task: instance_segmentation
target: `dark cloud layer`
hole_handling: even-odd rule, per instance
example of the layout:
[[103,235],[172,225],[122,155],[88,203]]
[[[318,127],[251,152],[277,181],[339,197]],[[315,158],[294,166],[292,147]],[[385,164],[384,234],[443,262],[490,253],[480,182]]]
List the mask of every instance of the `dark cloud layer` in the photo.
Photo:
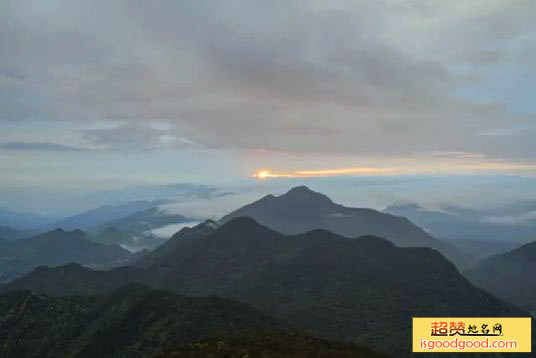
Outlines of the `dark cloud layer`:
[[[425,1],[390,2],[368,1],[193,1],[124,1],[75,3],[66,1],[45,1],[33,4],[10,1],[0,4],[0,99],[3,120],[122,121],[116,128],[90,129],[82,132],[83,143],[108,150],[143,150],[184,147],[193,145],[243,150],[262,149],[287,152],[361,154],[390,157],[432,152],[470,152],[497,159],[531,160],[536,154],[533,142],[536,125],[533,113],[519,113],[507,103],[460,95],[460,89],[486,82],[483,68],[508,74],[509,65],[528,70],[536,58],[534,2],[509,0],[429,2]],[[483,98],[490,89],[482,85]]]

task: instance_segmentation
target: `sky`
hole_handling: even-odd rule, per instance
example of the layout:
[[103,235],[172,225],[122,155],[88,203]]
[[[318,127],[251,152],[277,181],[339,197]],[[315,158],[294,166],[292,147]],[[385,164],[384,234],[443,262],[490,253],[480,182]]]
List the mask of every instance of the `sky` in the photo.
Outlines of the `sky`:
[[[206,185],[234,193],[278,191],[307,182],[353,204],[380,206],[392,201],[413,199],[428,203],[455,199],[472,206],[536,197],[536,117],[536,4],[533,0],[369,1],[310,0],[298,1],[217,0],[173,1],[35,1],[31,3],[6,0],[0,6],[0,206],[62,215],[100,203],[93,199],[77,205],[71,201],[105,192],[176,183]],[[407,183],[395,190],[385,183]],[[371,181],[381,189],[360,185]]]

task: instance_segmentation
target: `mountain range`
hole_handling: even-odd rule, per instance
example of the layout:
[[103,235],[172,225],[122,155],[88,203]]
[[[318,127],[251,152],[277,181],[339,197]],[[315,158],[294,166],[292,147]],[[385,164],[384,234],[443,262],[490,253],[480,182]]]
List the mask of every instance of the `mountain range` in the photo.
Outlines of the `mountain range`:
[[317,339],[300,334],[281,325],[275,320],[246,305],[216,297],[188,297],[152,289],[138,284],[129,284],[103,296],[84,296],[52,297],[29,291],[18,291],[0,296],[0,355],[4,357],[81,358],[105,357],[110,358],[135,357],[145,358],[184,357],[277,357],[281,358],[300,357],[343,357],[376,358],[387,357],[364,347],[345,343]]
[[0,282],[5,282],[28,272],[32,269],[40,265],[57,266],[75,262],[98,269],[104,269],[128,264],[137,257],[128,251],[116,245],[104,245],[93,241],[90,235],[80,230],[66,231],[58,229],[49,232],[43,233],[30,238],[11,241],[0,241]]
[[265,333],[281,330],[274,320],[246,305],[215,297],[186,297],[151,289],[135,283],[120,288],[105,296],[89,296],[51,297],[28,291],[19,291],[0,296],[0,357],[31,357],[50,358],[73,357],[150,357],[159,352],[170,350],[179,345],[211,337],[224,337]]
[[94,231],[97,227],[108,226],[106,223],[130,216],[138,212],[154,208],[165,202],[163,201],[152,201],[140,200],[118,205],[106,205],[71,216],[61,221],[52,223],[55,227],[59,227],[65,230],[73,230],[78,229],[88,231]]
[[[461,268],[466,269],[474,264],[477,258],[483,258],[510,250],[520,245],[533,233],[535,228],[526,222],[516,225],[509,223],[520,213],[533,208],[531,203],[512,205],[501,210],[477,211],[450,206],[440,210],[428,210],[416,204],[409,203],[392,205],[383,210],[384,215],[372,209],[350,208],[335,204],[328,198],[305,187],[298,187],[279,197],[271,195],[237,210],[221,219],[222,223],[232,217],[249,216],[270,227],[287,234],[293,234],[317,228],[323,228],[348,237],[372,234],[387,238],[400,246],[426,246],[436,248]],[[161,200],[138,200],[119,205],[106,205],[61,220],[46,218],[48,224],[31,230],[14,227],[0,227],[0,238],[10,240],[28,237],[59,227],[68,230],[80,229],[89,232],[96,238],[103,238],[104,242],[114,242],[132,251],[157,248],[171,236],[172,230],[201,220],[168,213],[158,208],[169,201]],[[32,227],[37,224],[26,222],[34,214],[9,212],[5,210],[1,211]],[[284,208],[292,208],[292,215],[288,216]],[[404,223],[402,218],[409,218],[412,223]]]
[[173,226],[177,224],[185,224],[198,221],[178,214],[171,214],[164,212],[158,207],[151,208],[138,211],[128,216],[109,221],[106,221],[93,228],[92,232],[102,232],[101,236],[111,234],[106,230],[111,230],[119,231],[130,236],[130,240],[127,241],[123,240],[122,244],[135,251],[142,249],[155,249],[167,241],[170,237],[160,236],[153,233],[155,229],[164,228],[169,225]]
[[[8,241],[32,237],[59,228],[69,231],[82,230],[90,234],[90,239],[100,243],[121,245],[122,247],[134,252],[146,249],[155,249],[166,241],[170,237],[156,232],[156,230],[179,224],[186,224],[199,221],[181,215],[166,213],[158,208],[167,201],[162,200],[149,201],[145,200],[138,200],[119,205],[106,205],[63,219],[43,219],[32,222],[33,218],[40,216],[34,214],[10,212],[6,210],[0,211],[0,224],[3,215],[12,219],[6,222],[17,224],[17,226],[0,226],[0,238]],[[31,231],[26,227],[32,227]]]
[[[297,187],[280,196],[269,195],[216,221],[208,220],[193,227],[185,227],[152,251],[135,254],[121,248],[141,239],[133,233],[151,232],[151,228],[189,219],[179,215],[171,216],[154,207],[142,208],[129,215],[98,223],[91,232],[57,229],[25,239],[0,240],[0,272],[4,275],[0,287],[0,336],[7,343],[0,348],[0,353],[41,356],[45,341],[59,357],[128,356],[135,352],[143,357],[172,355],[198,357],[224,349],[229,355],[247,351],[277,356],[276,346],[298,346],[300,351],[315,350],[366,357],[379,356],[361,345],[402,358],[411,356],[411,317],[526,316],[525,310],[536,311],[532,293],[536,287],[529,274],[535,270],[536,245],[527,245],[508,253],[491,257],[467,271],[467,256],[461,251],[435,238],[405,218],[368,209],[346,207],[332,202],[328,197],[304,187]],[[174,302],[208,297],[202,313],[196,307],[191,314],[220,314],[215,294],[230,305],[246,306],[257,325],[246,319],[243,327],[258,327],[249,332],[230,329],[222,318],[216,318],[214,327],[187,320],[181,314],[190,312],[189,306],[178,309]],[[35,319],[47,320],[52,312],[58,312],[58,321],[51,320],[50,328],[41,326],[25,314],[13,321],[14,312],[26,312],[26,302],[44,311],[41,315],[29,310]],[[43,339],[22,349],[15,342],[30,342],[36,331],[42,331]],[[113,333],[125,319],[129,319],[128,332]],[[470,281],[461,275],[454,263],[464,271]]]
[[0,208],[0,226],[8,226],[22,231],[27,230],[33,230],[52,223],[58,219],[43,216],[38,214],[26,212],[19,212],[11,211],[5,208]]
[[529,201],[506,205],[496,208],[479,210],[463,208],[451,205],[442,205],[436,210],[427,209],[415,203],[400,203],[391,205],[384,209],[383,212],[406,217],[416,224],[438,237],[453,242],[459,240],[470,240],[492,242],[509,242],[514,244],[534,240],[536,231],[536,202]]
[[328,197],[322,194],[311,190],[305,186],[300,186],[292,189],[285,194],[280,196],[267,195],[261,199],[236,210],[222,218],[220,222],[225,223],[234,218],[245,216],[253,218],[259,223],[284,234],[290,235],[302,233],[316,229],[323,229],[346,237],[353,238],[365,235],[373,235],[384,238],[401,247],[430,247],[436,249],[461,268],[465,268],[473,262],[472,257],[459,249],[445,242],[436,239],[404,217],[384,213],[371,209],[346,207],[335,203]]
[[250,218],[236,218],[203,234],[199,228],[184,231],[164,253],[138,268],[132,267],[99,272],[76,265],[53,268],[39,268],[26,276],[5,285],[2,292],[26,289],[57,295],[68,294],[106,294],[124,284],[138,282],[171,292],[194,296],[216,295],[248,304],[294,329],[316,337],[369,345],[376,349],[396,353],[397,357],[410,356],[411,316],[455,317],[460,316],[522,316],[526,314],[470,284],[447,259],[435,250],[428,248],[398,248],[387,240],[372,236],[350,239],[322,230],[316,230],[302,234],[286,236],[259,224]]

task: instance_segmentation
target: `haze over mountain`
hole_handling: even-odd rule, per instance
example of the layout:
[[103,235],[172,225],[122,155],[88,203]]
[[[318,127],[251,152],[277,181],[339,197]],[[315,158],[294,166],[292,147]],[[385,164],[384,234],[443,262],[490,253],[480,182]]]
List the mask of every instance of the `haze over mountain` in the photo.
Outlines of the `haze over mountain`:
[[77,229],[84,230],[94,230],[99,227],[104,226],[110,222],[127,217],[138,212],[154,208],[165,202],[163,201],[134,201],[119,205],[107,205],[86,211],[82,213],[71,216],[60,222],[52,224],[65,230],[73,230]]
[[125,232],[120,231],[113,227],[109,227],[100,234],[91,236],[91,240],[107,245],[116,245],[124,247],[125,246],[133,246],[137,243],[137,239],[130,234]]
[[[69,231],[78,230],[86,231],[91,240],[108,245],[115,244],[134,252],[146,249],[155,249],[164,243],[177,231],[186,226],[198,224],[201,220],[174,213],[161,209],[161,205],[170,203],[164,200],[139,200],[117,205],[106,205],[93,209],[59,220],[50,219],[46,225],[30,230],[21,230],[8,226],[0,226],[0,238],[9,241],[23,238],[27,238],[59,228]],[[206,193],[200,189],[196,195],[207,196],[214,190],[207,188]],[[28,219],[38,214],[23,213]],[[178,191],[184,185],[175,185]],[[17,213],[9,213],[14,216]]]
[[323,230],[315,230],[304,234],[285,236],[259,224],[249,218],[237,218],[204,235],[196,235],[175,240],[173,247],[141,269],[132,268],[122,271],[98,272],[78,266],[35,270],[28,275],[4,286],[3,292],[19,289],[31,289],[58,295],[64,294],[107,293],[117,285],[132,282],[141,282],[169,291],[196,296],[217,295],[249,304],[267,314],[313,336],[366,344],[404,357],[410,354],[411,316],[520,316],[524,314],[472,285],[460,275],[454,266],[436,251],[429,248],[398,248],[385,239],[370,236],[354,239],[345,238]]
[[169,225],[191,223],[197,221],[177,214],[173,214],[160,210],[159,206],[167,202],[163,200],[155,200],[151,201],[141,200],[113,206],[108,204],[67,218],[40,228],[42,232],[55,228],[61,228],[65,230],[84,230],[91,234],[91,239],[100,243],[121,245],[131,251],[139,251],[145,249],[154,249],[166,241],[169,237],[153,234],[154,230],[161,229]]
[[336,204],[323,194],[315,192],[303,185],[289,190],[286,194],[279,196],[268,195],[225,216],[220,220],[223,224],[234,218],[245,216],[253,218],[261,224],[288,235],[303,233],[315,229],[323,229],[347,237],[357,237],[365,235],[375,235],[392,241],[395,245],[403,247],[429,247],[437,249],[456,264],[463,268],[470,262],[470,256],[458,249],[433,237],[404,217],[396,216],[365,208],[351,208]]
[[47,217],[33,213],[27,212],[23,212],[11,211],[5,208],[0,208],[0,226],[6,226],[11,227],[15,229],[22,230],[31,230],[38,229],[43,226],[50,224],[57,220],[57,218],[53,218]]
[[383,212],[407,217],[418,225],[440,238],[455,240],[462,239],[468,240],[503,241],[517,243],[535,238],[536,228],[536,203],[532,201],[522,201],[496,208],[484,209],[479,210],[462,208],[452,205],[442,205],[440,210],[428,210],[417,204],[411,203],[394,204],[387,207]]
[[128,264],[136,257],[128,251],[116,245],[105,245],[94,242],[88,234],[79,230],[67,231],[57,229],[31,238],[12,241],[0,241],[0,277],[2,281],[6,281],[25,273],[40,265],[59,266],[72,262],[76,262],[93,268],[104,269]]
[[[464,209],[453,206],[445,206],[443,211],[425,209],[420,205],[412,203],[401,203],[388,206],[383,212],[408,218],[428,232],[456,247],[480,259],[509,251],[535,236],[536,230],[536,223],[522,222],[517,223],[505,221],[501,222],[500,218],[512,218],[520,214],[509,213],[502,213]],[[474,265],[478,260],[474,260]]]
[[154,248],[170,237],[162,238],[153,234],[153,230],[165,227],[174,224],[182,224],[195,222],[199,221],[196,219],[188,218],[182,215],[169,213],[160,209],[159,207],[152,207],[144,210],[137,211],[127,216],[111,220],[106,221],[100,224],[97,231],[103,228],[112,227],[121,231],[127,232],[139,238],[143,237],[157,239],[165,239],[158,241],[158,245],[155,245],[151,248]]
[[486,290],[500,298],[530,312],[536,312],[536,242],[532,242],[505,253],[492,256],[482,261],[475,267],[469,270],[464,274],[476,285]]

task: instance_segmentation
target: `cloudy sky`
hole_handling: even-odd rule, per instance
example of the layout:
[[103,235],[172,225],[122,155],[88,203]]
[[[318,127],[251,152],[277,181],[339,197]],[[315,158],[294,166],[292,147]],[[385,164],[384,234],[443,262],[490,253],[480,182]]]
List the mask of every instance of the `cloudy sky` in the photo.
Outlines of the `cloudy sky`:
[[[469,192],[480,187],[473,178],[480,176],[491,194],[500,191],[506,180],[519,197],[536,197],[532,178],[536,173],[536,3],[531,0],[465,0],[435,1],[407,0],[201,1],[35,1],[31,3],[5,0],[0,3],[0,193],[50,191],[68,187],[99,191],[114,186],[180,183],[194,183],[218,186],[259,185],[250,175],[262,173],[266,189],[285,179],[285,185],[323,177],[316,185],[324,189],[369,177],[403,181],[409,178],[430,195],[446,175],[454,182]],[[345,175],[338,181],[325,176]]]

